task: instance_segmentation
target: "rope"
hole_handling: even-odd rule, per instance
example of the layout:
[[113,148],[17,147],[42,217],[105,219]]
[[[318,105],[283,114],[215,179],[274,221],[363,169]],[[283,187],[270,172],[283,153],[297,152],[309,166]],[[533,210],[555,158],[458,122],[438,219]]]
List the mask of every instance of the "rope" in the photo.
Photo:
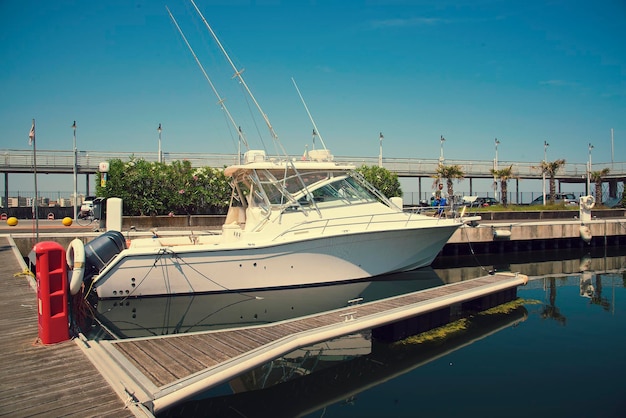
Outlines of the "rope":
[[[133,290],[120,301],[123,302],[130,297],[132,297],[134,293],[148,277],[151,272],[160,265],[162,268],[166,266],[161,261],[165,255],[170,255],[172,259],[177,260],[180,264],[188,267],[202,277],[208,280],[217,286],[221,287],[225,291],[230,291],[232,290],[222,285],[199,271],[193,266],[185,261],[179,254],[170,249],[162,248],[159,251],[151,267],[137,284]],[[259,299],[255,296],[249,295],[239,292],[237,293],[251,299]],[[165,267],[164,272],[164,279],[168,284],[169,280],[169,277],[165,275],[168,271]],[[90,287],[86,294],[87,295],[91,292],[94,283],[92,282]],[[190,288],[192,288],[191,284],[185,276],[183,276],[187,282]],[[112,308],[109,308],[106,312],[110,312]]]
[[72,296],[71,295],[69,300],[70,304],[70,332],[73,337],[77,337],[81,334],[83,330],[87,331],[89,327],[88,319],[94,319],[95,317],[93,308],[89,302],[83,296],[84,286],[82,286],[79,292]]
[[466,238],[470,251],[480,269],[481,269],[489,274],[493,274],[493,271],[489,271],[480,263],[476,254],[474,250],[471,242],[468,235],[466,227],[463,227],[464,234]]
[[15,273],[13,276],[14,277],[24,276],[35,277],[35,274],[31,272],[28,268],[24,268],[22,272]]

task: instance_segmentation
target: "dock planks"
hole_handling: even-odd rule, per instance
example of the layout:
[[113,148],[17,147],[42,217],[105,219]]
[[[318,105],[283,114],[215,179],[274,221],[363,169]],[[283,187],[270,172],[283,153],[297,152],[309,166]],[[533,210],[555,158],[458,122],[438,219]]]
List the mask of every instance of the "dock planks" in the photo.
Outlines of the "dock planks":
[[123,417],[137,416],[127,408],[124,402],[113,390],[95,367],[85,357],[74,341],[68,341],[52,345],[44,345],[38,342],[38,327],[37,296],[27,276],[14,274],[22,272],[24,267],[20,264],[10,238],[5,236],[0,236],[0,281],[2,290],[0,296],[0,416],[22,417],[37,416],[87,417],[94,416]]

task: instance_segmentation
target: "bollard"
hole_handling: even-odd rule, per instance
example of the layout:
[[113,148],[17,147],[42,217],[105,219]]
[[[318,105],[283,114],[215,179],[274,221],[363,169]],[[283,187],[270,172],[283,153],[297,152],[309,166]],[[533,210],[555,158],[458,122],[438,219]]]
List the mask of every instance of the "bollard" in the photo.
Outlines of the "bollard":
[[55,242],[47,241],[35,244],[34,250],[36,257],[36,272],[38,307],[39,340],[44,344],[52,344],[69,340],[69,314],[67,268],[65,250],[61,245]]

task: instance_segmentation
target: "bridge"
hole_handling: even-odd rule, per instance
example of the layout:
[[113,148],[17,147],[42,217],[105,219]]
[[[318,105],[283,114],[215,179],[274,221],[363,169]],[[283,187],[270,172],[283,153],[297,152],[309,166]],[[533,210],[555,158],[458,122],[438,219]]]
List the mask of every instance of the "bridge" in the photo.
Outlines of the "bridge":
[[[157,152],[121,152],[77,151],[76,156],[77,174],[93,174],[98,172],[100,162],[116,159],[128,161],[131,156],[153,162],[157,162]],[[393,158],[382,158],[383,166],[401,177],[433,177],[439,164],[439,159]],[[74,167],[74,152],[58,150],[37,150],[37,172],[49,174],[72,174]],[[185,153],[163,153],[163,162],[168,163],[175,161],[189,160],[194,167],[209,166],[215,168],[220,168],[237,163],[237,154]],[[19,150],[5,149],[0,151],[0,173],[33,173],[33,152],[29,150]],[[481,178],[492,178],[491,170],[494,166],[494,160],[457,160],[445,159],[445,165],[460,165],[466,177]],[[539,162],[498,161],[499,168],[513,166],[513,172],[518,178],[541,179],[542,174]],[[558,172],[556,177],[559,182],[585,182],[587,173],[587,163],[570,163],[566,162]],[[611,169],[606,180],[613,178],[622,181],[626,178],[626,162],[615,162],[613,163],[592,163],[591,171],[599,171],[605,168]],[[342,163],[377,165],[379,157],[335,156],[336,161]],[[290,158],[300,159],[300,155]]]
[[[37,172],[47,174],[73,174],[75,167],[77,175],[86,175],[87,195],[90,187],[89,176],[98,172],[100,162],[116,159],[127,161],[132,157],[152,162],[159,160],[156,152],[112,152],[90,151],[52,150],[38,150],[36,156]],[[397,158],[382,158],[383,167],[403,178],[418,178],[419,192],[422,196],[421,178],[433,178],[439,163],[439,159]],[[32,150],[0,149],[0,173],[4,173],[5,194],[9,187],[9,173],[33,173],[34,161]],[[195,167],[208,167],[219,168],[237,163],[238,158],[236,154],[186,153],[163,153],[162,161],[166,163],[187,160]],[[466,178],[470,180],[470,195],[472,187],[471,179],[493,179],[491,171],[494,167],[494,160],[459,160],[445,159],[444,164],[461,166]],[[591,172],[609,168],[609,172],[605,179],[609,184],[609,197],[616,197],[618,183],[626,182],[626,162],[613,162],[611,163],[592,163]],[[519,179],[529,179],[542,180],[541,162],[498,161],[498,168],[512,166],[514,175]],[[570,163],[566,162],[557,173],[556,180],[562,183],[587,183],[587,163]],[[357,165],[378,165],[378,157],[335,156],[335,161],[342,163],[349,163]],[[300,155],[289,157],[299,159]]]

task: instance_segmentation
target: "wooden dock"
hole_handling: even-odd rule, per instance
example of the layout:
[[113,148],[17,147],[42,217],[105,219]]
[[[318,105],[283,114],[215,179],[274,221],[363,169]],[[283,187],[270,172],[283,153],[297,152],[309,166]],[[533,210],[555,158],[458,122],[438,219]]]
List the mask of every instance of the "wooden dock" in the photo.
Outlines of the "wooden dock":
[[93,365],[87,360],[74,340],[52,345],[44,345],[38,342],[38,304],[34,278],[24,273],[26,266],[10,237],[0,236],[0,281],[2,288],[0,295],[0,416],[22,417],[35,416],[53,416],[76,417],[103,416],[117,417],[152,416],[142,406],[124,402]]
[[500,273],[395,297],[262,326],[176,335],[140,338],[112,341],[86,342],[85,351],[96,363],[101,362],[117,376],[125,376],[120,381],[126,391],[133,393],[136,399],[156,413],[210,388],[226,382],[240,374],[252,369],[296,349],[327,340],[369,329],[380,329],[403,320],[447,308],[451,306],[487,298],[493,295],[496,299],[488,302],[493,306],[505,301],[496,300],[503,292],[512,291],[514,295],[518,286],[526,283],[527,277],[523,275]]
[[[12,276],[26,268],[10,237],[0,237],[0,260],[4,266],[0,278],[5,288],[0,300],[3,364],[1,374],[0,415],[25,416],[44,414],[79,416],[151,416],[210,388],[226,382],[243,373],[299,348],[371,329],[375,336],[415,334],[441,324],[452,308],[470,304],[480,310],[502,303],[515,297],[517,287],[527,282],[527,275],[499,273],[394,297],[261,326],[173,335],[117,340],[95,341],[84,338],[53,345],[38,344],[37,298],[30,278]],[[400,328],[412,321],[414,326],[408,331]]]

